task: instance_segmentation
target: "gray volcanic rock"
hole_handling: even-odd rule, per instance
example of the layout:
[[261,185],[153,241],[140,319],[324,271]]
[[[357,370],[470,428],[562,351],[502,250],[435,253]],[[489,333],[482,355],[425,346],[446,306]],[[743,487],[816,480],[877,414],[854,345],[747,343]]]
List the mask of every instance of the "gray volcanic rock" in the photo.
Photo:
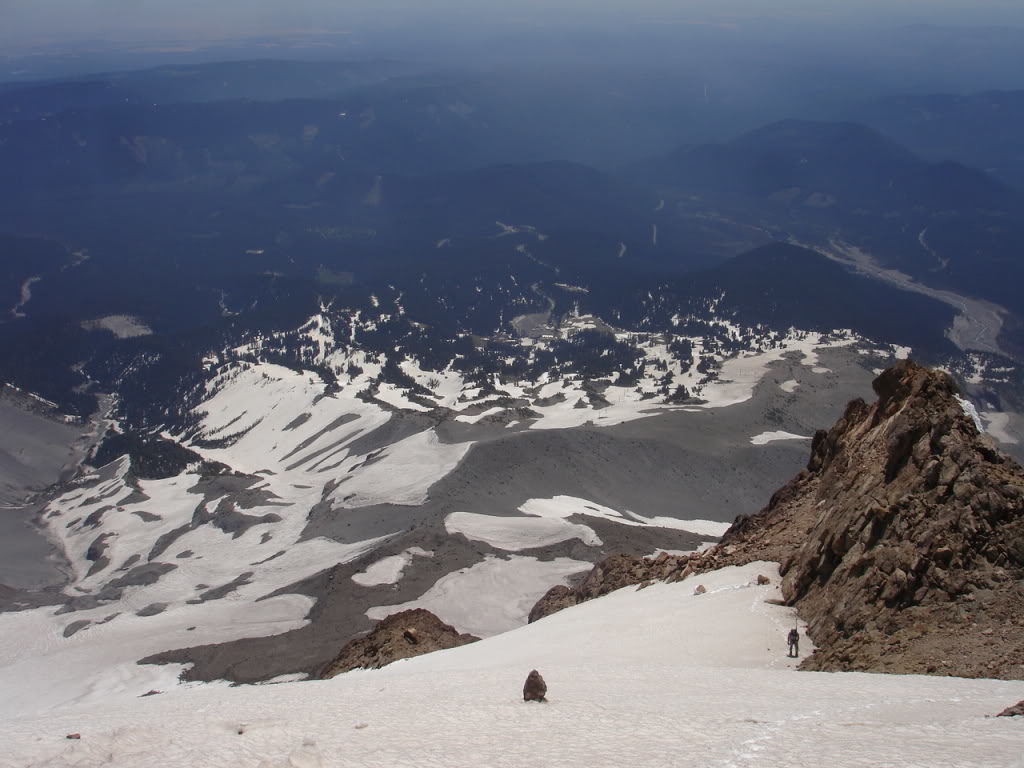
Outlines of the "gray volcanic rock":
[[152,603],[136,612],[136,616],[143,617],[147,617],[157,615],[165,611],[168,606],[168,603]]
[[782,564],[784,598],[806,619],[818,650],[801,667],[805,669],[874,671],[1024,679],[1024,500],[1024,470],[980,434],[958,399],[956,386],[947,375],[906,362],[884,372],[873,384],[879,399],[873,406],[855,399],[832,430],[817,432],[807,468],[774,495],[767,508],[755,516],[738,519],[717,550],[719,565],[774,559]]
[[124,575],[111,581],[106,585],[106,589],[118,589],[133,586],[148,586],[154,584],[165,574],[177,569],[177,565],[166,563],[148,563],[133,568]]
[[319,676],[324,680],[348,671],[361,668],[379,668],[398,660],[418,656],[435,651],[461,646],[479,640],[475,636],[460,633],[453,627],[443,622],[431,612],[424,609],[411,609],[394,614],[380,621],[369,634],[353,639],[342,648],[336,659],[326,666]]
[[89,620],[77,620],[68,624],[65,628],[63,634],[64,638],[69,638],[78,632],[86,628],[93,623]]

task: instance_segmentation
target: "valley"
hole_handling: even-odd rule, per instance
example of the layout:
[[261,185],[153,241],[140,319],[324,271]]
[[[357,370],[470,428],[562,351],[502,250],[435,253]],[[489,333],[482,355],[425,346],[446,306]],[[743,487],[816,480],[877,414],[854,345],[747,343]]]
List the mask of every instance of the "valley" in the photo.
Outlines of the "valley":
[[990,302],[966,297],[947,290],[931,288],[896,270],[880,266],[871,256],[847,244],[833,241],[828,248],[820,251],[824,255],[857,271],[905,290],[932,297],[958,310],[953,326],[946,331],[950,339],[963,352],[978,351],[1006,357],[1006,352],[1000,348],[998,340],[1003,327],[1004,308]]

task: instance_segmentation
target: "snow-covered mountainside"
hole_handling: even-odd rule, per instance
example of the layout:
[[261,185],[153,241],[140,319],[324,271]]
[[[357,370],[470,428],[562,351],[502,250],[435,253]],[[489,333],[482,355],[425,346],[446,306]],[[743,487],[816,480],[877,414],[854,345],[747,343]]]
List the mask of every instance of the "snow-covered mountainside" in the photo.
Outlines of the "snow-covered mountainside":
[[[722,535],[737,508],[712,513],[685,494],[707,480],[687,479],[685,453],[660,470],[660,458],[623,445],[568,444],[547,458],[552,439],[565,440],[586,423],[600,441],[616,426],[669,414],[695,419],[748,402],[770,366],[790,365],[777,397],[791,398],[799,377],[809,383],[830,376],[818,353],[851,347],[875,360],[892,354],[845,333],[753,333],[722,322],[715,338],[681,337],[670,344],[656,333],[617,333],[617,344],[637,354],[638,367],[604,378],[552,373],[467,374],[452,364],[432,370],[413,357],[389,358],[359,345],[366,322],[325,308],[292,334],[261,337],[209,359],[206,382],[190,396],[183,424],[152,435],[158,446],[193,457],[181,472],[148,477],[125,456],[81,477],[48,504],[42,519],[70,562],[70,583],[50,601],[62,604],[7,618],[20,633],[52,635],[60,639],[45,655],[26,650],[19,658],[27,665],[64,665],[86,685],[108,685],[110,665],[123,666],[126,688],[152,678],[168,681],[184,669],[195,678],[249,681],[316,672],[344,642],[376,620],[408,607],[427,607],[460,631],[487,637],[523,625],[534,602],[555,583],[565,583],[611,552],[649,553],[659,548],[691,550]],[[571,338],[588,319],[575,316],[506,344],[528,360],[556,337]],[[474,447],[501,450],[534,435],[546,437],[526,452],[541,456],[545,469],[533,470],[515,454],[476,467],[467,458]],[[648,503],[638,490],[604,490],[621,484],[615,472],[629,471],[649,485],[662,475],[664,486]],[[760,434],[736,439],[726,434],[727,443],[747,444],[751,456],[773,455]],[[266,360],[274,345],[287,345],[308,369]],[[130,666],[142,658],[171,663],[165,670]],[[526,466],[527,486],[500,474]],[[231,652],[206,651],[224,643],[244,643]],[[45,688],[31,691],[43,703],[50,694]],[[250,638],[268,638],[263,645],[243,645]],[[591,465],[603,450],[608,464]]]
[[[1020,697],[1019,685],[1002,681],[856,674],[797,673],[786,655],[785,636],[794,625],[792,610],[765,602],[779,597],[777,565],[756,562],[638,591],[632,586],[503,635],[374,670],[349,672],[327,681],[232,688],[224,685],[161,687],[162,694],[136,698],[143,690],[118,694],[95,690],[63,709],[28,712],[15,695],[4,696],[0,766],[230,766],[234,767],[443,765],[448,766],[568,766],[666,762],[680,766],[804,765],[973,766],[997,768],[1020,765],[1020,722],[991,716]],[[548,684],[546,704],[523,703],[521,686],[531,668],[539,670]],[[3,689],[18,695],[28,684],[12,689],[6,672]],[[767,575],[772,584],[757,586],[758,575]],[[694,595],[698,581],[707,592]]]

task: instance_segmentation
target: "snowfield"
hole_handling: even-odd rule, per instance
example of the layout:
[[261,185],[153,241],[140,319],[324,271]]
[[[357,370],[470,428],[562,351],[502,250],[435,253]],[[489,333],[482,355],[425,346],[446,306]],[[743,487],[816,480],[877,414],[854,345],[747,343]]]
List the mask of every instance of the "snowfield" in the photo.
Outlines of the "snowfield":
[[555,584],[565,583],[569,576],[591,570],[592,563],[562,557],[545,562],[533,557],[513,556],[502,558],[489,555],[481,562],[443,576],[422,597],[406,603],[376,607],[367,611],[368,618],[378,621],[400,611],[416,608],[427,609],[460,631],[482,637],[489,637],[525,625],[532,606]]
[[[103,695],[40,715],[24,712],[14,696],[3,696],[0,765],[20,768],[84,766],[187,768],[236,768],[445,766],[449,768],[656,765],[687,767],[858,766],[1011,768],[1024,765],[1022,722],[988,716],[1021,698],[1021,683],[950,678],[796,672],[785,654],[785,634],[792,625],[791,610],[764,602],[777,595],[777,567],[764,562],[702,575],[677,584],[625,589],[479,643],[400,662],[381,670],[349,672],[332,680],[230,688],[220,685],[172,687],[160,695],[135,698],[145,690]],[[548,683],[548,703],[525,704],[520,693],[528,671],[537,668]],[[772,586],[753,585],[761,573],[772,577]],[[704,584],[708,593],[694,596],[694,583]],[[5,668],[0,675],[6,693],[10,675]]]
[[374,586],[384,584],[396,584],[401,578],[404,571],[416,556],[421,557],[434,557],[433,553],[418,547],[411,547],[400,554],[383,558],[373,563],[362,572],[355,574],[351,577],[354,582],[362,586]]

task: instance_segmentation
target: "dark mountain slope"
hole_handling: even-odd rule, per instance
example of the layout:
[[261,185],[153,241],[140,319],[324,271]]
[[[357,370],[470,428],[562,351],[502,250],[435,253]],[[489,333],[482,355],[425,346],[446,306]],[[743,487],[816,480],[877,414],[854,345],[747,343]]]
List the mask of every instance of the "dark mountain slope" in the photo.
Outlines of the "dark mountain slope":
[[778,202],[785,202],[780,193],[796,188],[802,191],[842,195],[848,205],[865,203],[892,179],[919,167],[922,163],[905,149],[862,126],[852,123],[830,123],[788,120],[766,126],[726,143],[681,148],[665,157],[642,164],[635,169],[636,176],[661,185],[688,190],[713,201],[733,194],[748,197],[778,196]]
[[793,238],[822,245],[838,239],[858,246],[886,266],[905,272],[923,283],[986,298],[1016,310],[1024,308],[1018,291],[1008,286],[1024,278],[1024,265],[1017,245],[1024,236],[1024,196],[981,171],[953,162],[928,163],[870,129],[851,123],[785,121],[758,130],[724,144],[684,148],[639,165],[626,172],[635,182],[655,185],[672,204],[669,215],[680,222],[709,230],[702,244],[713,252],[726,253],[738,241]]
[[[702,306],[717,299],[715,312],[742,325],[762,324],[782,332],[791,327],[826,332],[847,328],[867,337],[910,346],[923,356],[938,359],[954,350],[942,332],[951,326],[956,312],[950,307],[920,294],[910,293],[857,274],[815,252],[785,243],[775,243],[750,251],[713,268],[657,281],[654,277],[645,280],[625,302],[621,297],[625,285],[619,280],[595,281],[591,294],[580,299],[581,305],[600,315],[604,305],[612,304],[621,319],[652,327],[669,327],[675,314],[700,316]],[[657,285],[657,293],[651,292],[652,285]]]
[[1024,91],[989,91],[972,94],[903,94],[874,101],[851,112],[854,118],[910,148],[924,157],[932,161],[952,160],[983,169],[1002,181],[1024,190],[1024,151],[1021,147],[1020,137],[1024,131]]

